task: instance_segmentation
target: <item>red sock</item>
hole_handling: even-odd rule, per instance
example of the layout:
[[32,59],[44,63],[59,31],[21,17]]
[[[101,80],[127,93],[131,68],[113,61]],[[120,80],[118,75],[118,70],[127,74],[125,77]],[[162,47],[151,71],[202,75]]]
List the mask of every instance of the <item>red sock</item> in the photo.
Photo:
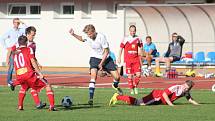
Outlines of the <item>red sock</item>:
[[38,92],[36,90],[32,89],[31,90],[31,94],[36,105],[39,105],[40,104],[40,100],[38,94]]
[[54,94],[52,90],[50,90],[46,92],[48,99],[49,99],[50,107],[54,107]]
[[18,101],[18,106],[24,107],[23,106],[23,104],[26,93],[26,89],[25,91],[22,87],[19,92]]
[[133,80],[130,78],[128,78],[128,84],[130,89],[133,89],[134,88],[133,84]]
[[140,77],[135,77],[134,82],[134,86],[137,87],[139,83],[140,79]]
[[118,95],[117,98],[117,100],[120,100],[130,105],[134,105],[136,101],[136,98],[130,96],[124,95]]

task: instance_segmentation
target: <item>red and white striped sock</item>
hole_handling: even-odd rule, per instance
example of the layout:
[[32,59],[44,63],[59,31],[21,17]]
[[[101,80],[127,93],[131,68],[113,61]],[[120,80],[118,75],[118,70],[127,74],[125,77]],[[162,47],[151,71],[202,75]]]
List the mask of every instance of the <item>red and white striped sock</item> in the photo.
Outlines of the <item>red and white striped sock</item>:
[[137,87],[139,83],[140,79],[140,77],[135,77],[134,82],[134,86]]
[[134,87],[132,78],[128,78],[128,84],[130,89],[133,89]]
[[36,105],[40,105],[40,100],[38,94],[38,92],[36,90],[32,89],[31,90],[31,94]]
[[26,93],[26,92],[27,91],[22,88],[20,88],[18,99],[18,106],[23,108],[23,104]]
[[54,107],[54,102],[55,104],[54,99],[54,94],[52,90],[50,90],[46,92],[48,99],[49,99],[50,107]]

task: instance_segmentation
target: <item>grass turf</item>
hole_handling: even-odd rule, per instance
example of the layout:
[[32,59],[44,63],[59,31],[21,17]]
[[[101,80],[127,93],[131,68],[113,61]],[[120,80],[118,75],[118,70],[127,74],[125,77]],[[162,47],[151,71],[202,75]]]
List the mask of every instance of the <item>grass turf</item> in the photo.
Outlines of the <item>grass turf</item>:
[[[87,105],[88,97],[88,89],[68,88],[54,88],[55,93],[56,105],[59,111],[55,112],[48,112],[48,106],[44,109],[39,110],[35,109],[33,101],[29,92],[27,94],[25,100],[24,107],[24,111],[17,111],[17,97],[19,88],[16,88],[15,92],[10,91],[7,87],[0,87],[0,121],[214,121],[215,117],[214,113],[215,105],[215,94],[210,91],[206,90],[196,90],[192,91],[192,94],[195,100],[196,100],[202,104],[201,106],[194,106],[188,103],[185,98],[181,98],[175,102],[176,106],[175,107],[171,107],[163,105],[147,106],[130,106],[125,104],[121,102],[118,102],[117,105],[110,107],[108,105],[109,100],[112,96],[115,90],[111,89],[96,89],[95,97],[94,102],[94,107],[92,108]],[[73,99],[73,104],[72,109],[66,109],[60,106],[61,99],[65,96],[71,96]],[[135,97],[139,98],[149,93],[151,89],[145,89],[140,91],[140,94],[135,96]],[[42,91],[40,95],[42,101],[48,102],[44,91]],[[124,92],[128,94],[128,90],[124,89]]]

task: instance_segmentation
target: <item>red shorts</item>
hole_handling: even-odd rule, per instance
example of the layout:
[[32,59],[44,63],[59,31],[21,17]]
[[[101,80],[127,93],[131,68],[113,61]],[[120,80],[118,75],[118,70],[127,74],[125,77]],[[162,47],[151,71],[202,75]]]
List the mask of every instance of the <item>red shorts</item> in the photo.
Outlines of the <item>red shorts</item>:
[[138,61],[130,62],[129,61],[125,63],[126,65],[126,74],[134,74],[138,72],[141,72],[141,67],[139,59]]
[[152,92],[148,95],[142,98],[143,102],[147,105],[156,104],[161,104],[162,102],[162,98],[163,90],[152,90]]
[[47,82],[45,79],[40,79],[36,76],[38,75],[33,75],[29,78],[24,80],[19,80],[21,87],[25,90],[29,90],[27,89],[31,88],[37,91],[37,92],[41,92],[39,91],[44,88],[45,86],[46,88]]

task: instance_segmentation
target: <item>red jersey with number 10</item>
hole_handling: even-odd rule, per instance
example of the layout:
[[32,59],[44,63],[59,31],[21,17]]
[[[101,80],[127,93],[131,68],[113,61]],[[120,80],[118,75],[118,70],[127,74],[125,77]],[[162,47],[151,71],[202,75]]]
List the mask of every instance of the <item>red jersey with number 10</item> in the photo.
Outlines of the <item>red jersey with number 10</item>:
[[127,62],[139,61],[138,48],[138,47],[142,47],[143,46],[142,41],[139,37],[135,36],[136,37],[129,36],[127,38],[126,36],[122,42],[121,41],[120,47],[123,48],[124,48],[124,61]]
[[34,53],[32,49],[33,48],[23,47],[18,47],[14,55],[14,65],[16,72],[17,80],[22,81],[23,81],[29,78],[34,74],[34,70],[32,65],[31,63],[31,59],[36,57],[34,57]]

